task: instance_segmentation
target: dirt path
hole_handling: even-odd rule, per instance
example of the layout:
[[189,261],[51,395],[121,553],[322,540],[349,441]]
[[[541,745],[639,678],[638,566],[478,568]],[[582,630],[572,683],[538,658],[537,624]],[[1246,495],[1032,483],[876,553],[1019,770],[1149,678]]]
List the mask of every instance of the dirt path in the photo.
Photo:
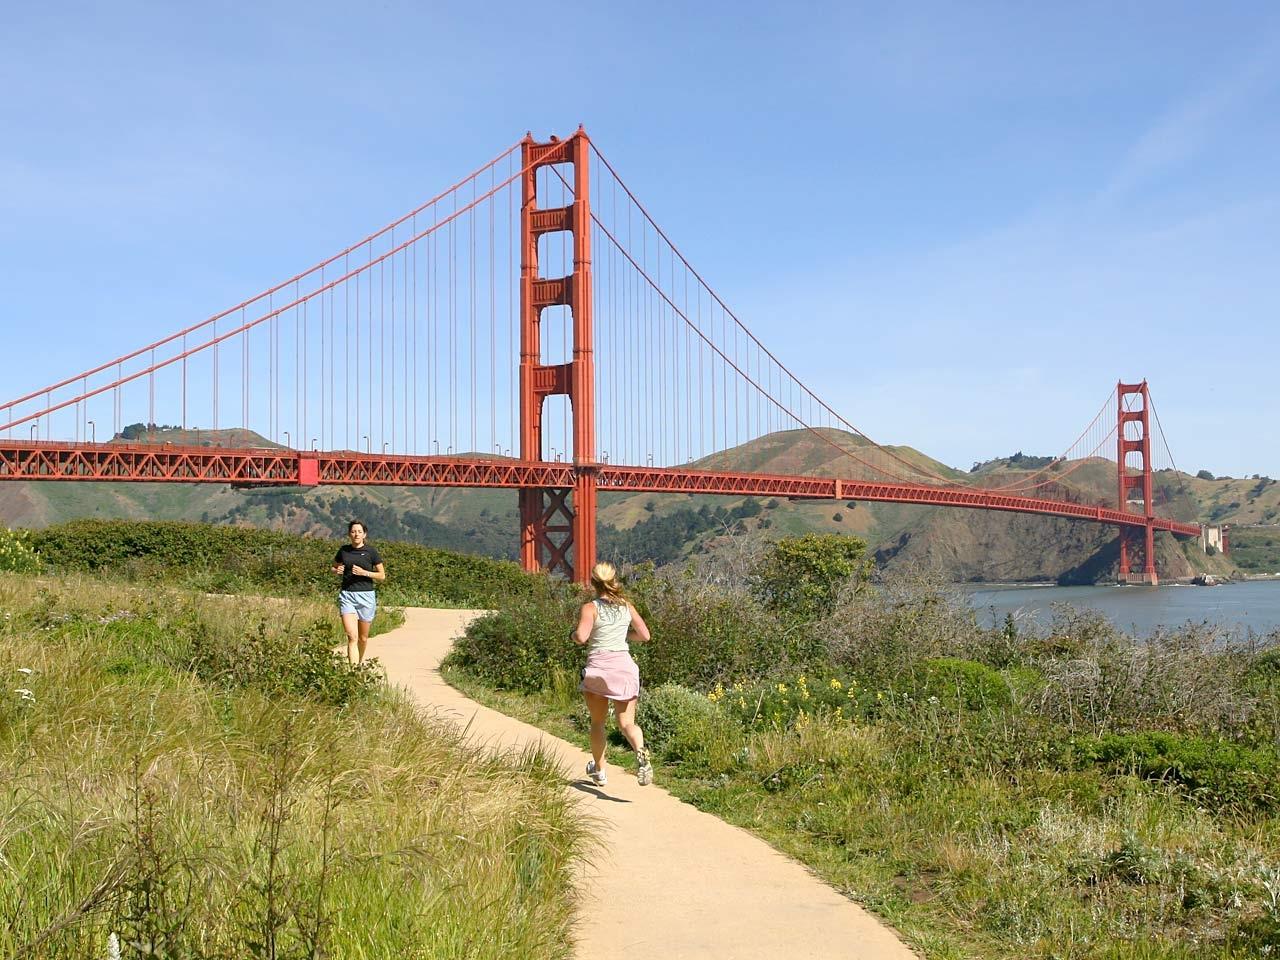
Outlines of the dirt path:
[[608,787],[596,789],[581,773],[588,755],[580,748],[473,702],[445,683],[437,668],[459,630],[474,614],[467,611],[408,608],[404,626],[371,640],[370,653],[383,661],[391,683],[408,688],[419,702],[470,728],[475,739],[502,749],[540,741],[560,757],[589,813],[603,824],[602,850],[583,878],[583,918],[575,932],[578,957],[625,956],[629,960],[699,958],[795,960],[802,958],[856,958],[868,960],[916,960],[916,955],[879,921],[754,836],[677,800],[657,786],[640,788],[631,772],[611,766]]

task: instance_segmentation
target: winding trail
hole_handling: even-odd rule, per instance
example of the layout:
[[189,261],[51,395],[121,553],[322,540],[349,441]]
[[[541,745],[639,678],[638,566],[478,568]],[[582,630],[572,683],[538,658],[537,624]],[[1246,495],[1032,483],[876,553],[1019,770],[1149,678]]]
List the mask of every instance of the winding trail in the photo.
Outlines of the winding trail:
[[588,756],[582,749],[469,700],[443,680],[437,667],[475,611],[405,608],[406,624],[371,641],[370,652],[384,663],[390,683],[406,688],[418,702],[443,718],[468,726],[473,740],[502,750],[539,742],[560,759],[581,802],[601,826],[602,851],[585,870],[580,884],[583,918],[575,930],[577,957],[625,956],[628,960],[714,958],[749,960],[800,960],[804,958],[856,958],[860,960],[918,960],[917,955],[874,917],[756,837],[672,797],[659,786],[639,787],[632,772],[611,765],[609,786],[597,789],[580,772]]

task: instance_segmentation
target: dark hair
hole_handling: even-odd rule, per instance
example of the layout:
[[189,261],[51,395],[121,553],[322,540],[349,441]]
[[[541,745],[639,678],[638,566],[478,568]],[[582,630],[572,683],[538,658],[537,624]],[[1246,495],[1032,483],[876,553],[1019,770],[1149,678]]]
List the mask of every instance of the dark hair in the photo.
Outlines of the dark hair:
[[367,536],[368,530],[367,526],[361,519],[353,519],[349,521],[347,528],[347,532],[350,533],[353,527],[357,525],[361,526]]

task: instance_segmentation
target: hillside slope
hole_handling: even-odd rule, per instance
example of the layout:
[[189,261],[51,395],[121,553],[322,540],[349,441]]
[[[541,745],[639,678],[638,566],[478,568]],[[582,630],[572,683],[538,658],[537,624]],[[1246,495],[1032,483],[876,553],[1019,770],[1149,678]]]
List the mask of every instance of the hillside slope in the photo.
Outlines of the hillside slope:
[[[606,493],[600,496],[601,552],[622,559],[670,562],[716,545],[726,532],[744,528],[778,536],[814,532],[854,535],[866,539],[884,565],[928,562],[956,580],[1088,580],[1108,578],[1116,562],[1115,531],[1084,521],[896,504],[767,500],[705,496]],[[515,491],[417,488],[348,487],[233,489],[225,485],[32,482],[0,482],[0,521],[12,526],[43,527],[80,517],[187,520],[239,524],[324,536],[341,536],[348,519],[361,516],[378,536],[505,558],[517,556],[517,511]],[[1253,536],[1242,527],[1257,524],[1264,533],[1280,520],[1280,484],[1268,478],[1197,478],[1167,471],[1156,475],[1156,497],[1162,512],[1190,521],[1241,525],[1240,540],[1255,571],[1269,570],[1273,558],[1268,536]],[[966,475],[909,447],[891,447],[896,456],[947,479],[967,478],[989,487],[1028,488],[1028,493],[1110,504],[1114,498],[1114,464],[1103,460],[1047,466],[1048,458],[1015,456],[988,461]],[[867,441],[838,430],[795,430],[772,434],[693,463],[696,468],[856,478],[864,469],[841,450],[858,453]],[[1200,571],[1230,574],[1234,565],[1161,536],[1159,560],[1166,576],[1189,576]],[[279,446],[245,431],[185,431],[158,429],[135,433],[130,442],[167,442],[230,446]]]

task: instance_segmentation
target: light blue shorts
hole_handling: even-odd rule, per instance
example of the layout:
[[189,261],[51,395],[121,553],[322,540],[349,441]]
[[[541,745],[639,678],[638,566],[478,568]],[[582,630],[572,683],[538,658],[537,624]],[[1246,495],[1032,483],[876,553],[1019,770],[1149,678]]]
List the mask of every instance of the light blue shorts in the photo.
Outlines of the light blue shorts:
[[338,601],[339,610],[341,614],[356,614],[359,620],[365,622],[372,622],[376,612],[376,593],[372,591],[356,591],[344,590],[339,592]]

